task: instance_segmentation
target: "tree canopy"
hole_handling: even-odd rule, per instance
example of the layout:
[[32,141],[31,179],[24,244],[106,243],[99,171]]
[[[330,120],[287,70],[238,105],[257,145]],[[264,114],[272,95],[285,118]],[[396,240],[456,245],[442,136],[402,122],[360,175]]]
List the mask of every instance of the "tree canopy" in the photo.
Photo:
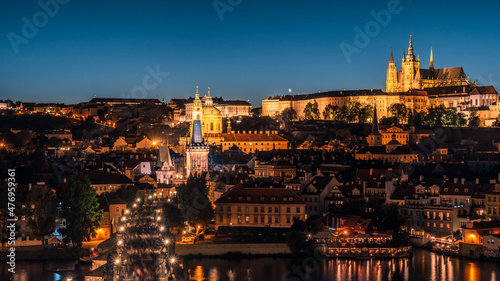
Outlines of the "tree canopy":
[[103,211],[99,209],[99,205],[97,201],[97,196],[91,185],[89,177],[81,173],[74,174],[66,185],[62,194],[62,216],[66,221],[66,227],[62,230],[66,243],[70,240],[78,247],[80,247],[83,241],[89,241],[95,234],[95,228],[100,226],[100,221],[103,215]]
[[179,207],[186,221],[192,226],[200,225],[204,226],[208,226],[211,221],[214,217],[214,210],[212,205],[208,198],[207,193],[206,179],[202,176],[189,176],[185,184],[178,185],[177,192]]
[[320,119],[320,115],[317,102],[316,101],[313,103],[309,102],[305,107],[303,112],[306,120],[318,120]]
[[394,103],[396,104],[392,104],[389,108],[389,110],[393,117],[395,117],[398,123],[401,124],[406,121],[406,120],[409,115],[409,111],[406,107],[404,103]]
[[42,240],[42,243],[45,244],[44,236],[51,234],[55,229],[55,222],[57,210],[57,202],[55,194],[48,185],[35,185],[28,197],[28,224],[32,230],[35,238]]

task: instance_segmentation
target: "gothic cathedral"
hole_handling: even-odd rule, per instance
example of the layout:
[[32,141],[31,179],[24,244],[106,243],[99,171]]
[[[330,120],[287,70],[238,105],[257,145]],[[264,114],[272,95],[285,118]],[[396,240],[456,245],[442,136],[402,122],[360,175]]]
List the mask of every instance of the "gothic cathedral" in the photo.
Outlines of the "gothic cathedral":
[[403,53],[401,68],[398,73],[394,59],[392,49],[391,50],[389,64],[387,71],[386,82],[386,92],[407,92],[413,89],[421,89],[444,86],[459,86],[470,85],[469,78],[466,76],[462,67],[456,67],[435,69],[434,64],[432,48],[431,47],[429,69],[420,69],[420,57],[415,58],[411,35],[410,35],[408,54]]

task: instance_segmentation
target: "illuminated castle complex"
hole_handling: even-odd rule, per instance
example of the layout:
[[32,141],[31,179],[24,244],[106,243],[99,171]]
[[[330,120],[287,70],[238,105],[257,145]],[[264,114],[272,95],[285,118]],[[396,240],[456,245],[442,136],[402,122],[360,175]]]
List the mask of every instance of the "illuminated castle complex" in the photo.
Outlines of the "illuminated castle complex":
[[420,68],[420,57],[415,58],[411,35],[410,37],[409,46],[407,56],[403,51],[401,69],[398,73],[394,59],[392,49],[391,50],[389,64],[387,71],[386,86],[386,92],[407,92],[414,89],[420,89],[447,86],[466,86],[471,84],[468,78],[465,74],[462,67],[441,68],[435,69],[434,64],[432,48],[431,47],[429,69]]

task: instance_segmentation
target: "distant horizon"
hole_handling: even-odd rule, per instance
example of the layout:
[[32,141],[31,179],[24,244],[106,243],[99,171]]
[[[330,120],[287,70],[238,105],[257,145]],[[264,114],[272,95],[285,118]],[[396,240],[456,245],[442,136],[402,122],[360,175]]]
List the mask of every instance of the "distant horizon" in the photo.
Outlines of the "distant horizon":
[[42,0],[38,3],[6,2],[0,3],[2,23],[0,27],[0,54],[3,59],[0,71],[0,99],[27,102],[76,104],[88,101],[94,97],[125,98],[146,98],[169,99],[195,97],[195,86],[199,85],[200,95],[205,95],[209,86],[213,95],[229,100],[244,100],[259,108],[266,97],[289,94],[306,94],[347,89],[385,89],[385,78],[391,47],[399,71],[403,49],[407,51],[410,34],[412,35],[415,55],[420,57],[422,68],[427,68],[432,46],[435,68],[462,67],[472,82],[478,81],[480,85],[500,88],[500,58],[496,49],[500,42],[500,38],[494,34],[500,29],[500,22],[495,20],[500,3],[469,2],[461,1],[453,5],[434,1],[389,0],[385,2],[359,1],[333,3],[327,2],[306,3],[294,0],[285,3],[260,1],[233,1],[231,6],[220,7],[209,1],[173,2],[159,2],[148,0],[139,3],[127,0],[116,3],[104,3],[94,0],[83,2],[64,0]]

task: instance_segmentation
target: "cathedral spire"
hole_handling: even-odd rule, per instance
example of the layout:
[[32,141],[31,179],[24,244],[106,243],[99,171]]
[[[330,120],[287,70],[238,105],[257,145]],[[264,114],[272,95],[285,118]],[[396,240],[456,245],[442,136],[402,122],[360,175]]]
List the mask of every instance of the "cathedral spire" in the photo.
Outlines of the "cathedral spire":
[[390,55],[390,59],[389,63],[394,63],[393,52],[392,47],[391,50]]
[[414,50],[413,51],[412,37],[410,33],[409,47],[408,50],[407,60],[410,61],[415,61]]
[[195,99],[199,99],[198,86],[196,86],[196,92]]
[[431,48],[430,55],[430,61],[429,65],[430,69],[434,69],[434,65],[433,54],[432,46]]
[[406,54],[404,48],[403,51],[403,56],[402,61],[405,62],[406,60]]

